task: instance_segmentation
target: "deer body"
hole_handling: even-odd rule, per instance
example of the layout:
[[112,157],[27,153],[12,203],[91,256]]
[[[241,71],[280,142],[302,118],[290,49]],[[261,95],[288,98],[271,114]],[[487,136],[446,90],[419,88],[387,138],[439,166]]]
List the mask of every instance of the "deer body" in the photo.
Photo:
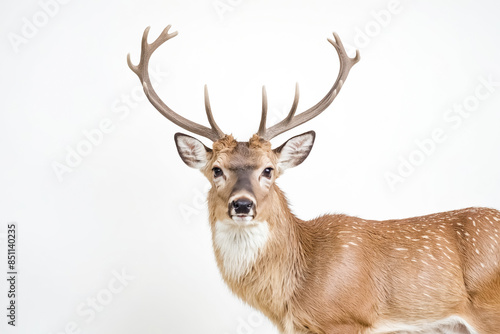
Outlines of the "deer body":
[[359,59],[359,53],[353,58],[348,57],[337,35],[329,42],[336,48],[340,61],[340,72],[332,88],[319,103],[295,116],[298,103],[298,86],[289,115],[283,120],[267,129],[267,94],[263,87],[262,117],[258,132],[247,142],[239,142],[220,130],[213,117],[205,86],[205,105],[210,128],[190,121],[175,113],[156,94],[149,79],[148,66],[150,55],[163,43],[176,35],[168,33],[169,25],[154,43],[147,43],[148,29],[144,32],[140,64],[134,66],[128,58],[129,66],[138,76],[151,103],[166,117],[177,125],[213,141],[212,149],[190,136],[178,133],[174,137],[178,152],[185,164],[202,172],[212,185],[208,195],[209,218],[215,255],[222,277],[234,293],[247,303],[263,312],[284,334],[470,333],[498,334],[500,326],[500,212],[494,209],[472,208],[400,220],[374,221],[343,215],[327,215],[308,221],[299,220],[290,210],[286,198],[275,182],[287,169],[297,166],[306,159],[314,144],[315,133],[311,131],[291,138],[279,147],[272,149],[270,139],[315,117],[328,107],[340,90],[351,68]]
[[[446,333],[474,333],[496,333],[500,325],[500,211],[484,208],[472,208],[400,220],[374,221],[343,215],[326,215],[310,221],[302,221],[291,213],[284,195],[274,183],[265,199],[272,209],[259,221],[249,225],[239,226],[231,222],[225,222],[226,208],[221,211],[216,186],[209,191],[208,202],[214,250],[219,268],[225,281],[236,295],[265,314],[284,333],[389,333],[405,330],[409,331],[447,329]],[[232,151],[232,156],[238,157],[238,153]]]

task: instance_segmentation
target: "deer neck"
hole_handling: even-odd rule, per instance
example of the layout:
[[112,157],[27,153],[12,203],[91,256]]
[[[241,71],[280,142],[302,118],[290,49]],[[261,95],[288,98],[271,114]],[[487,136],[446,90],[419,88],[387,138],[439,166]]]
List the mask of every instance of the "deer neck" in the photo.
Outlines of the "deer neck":
[[211,205],[209,196],[209,207],[214,250],[218,266],[225,281],[238,296],[250,304],[260,309],[272,318],[278,318],[283,315],[269,314],[271,308],[275,314],[280,308],[285,313],[285,305],[292,295],[304,272],[305,257],[303,252],[305,240],[300,232],[300,220],[293,215],[290,210],[284,194],[275,184],[269,194],[270,207],[268,218],[264,221],[244,227],[238,226],[231,222],[217,220],[214,215],[216,208]]

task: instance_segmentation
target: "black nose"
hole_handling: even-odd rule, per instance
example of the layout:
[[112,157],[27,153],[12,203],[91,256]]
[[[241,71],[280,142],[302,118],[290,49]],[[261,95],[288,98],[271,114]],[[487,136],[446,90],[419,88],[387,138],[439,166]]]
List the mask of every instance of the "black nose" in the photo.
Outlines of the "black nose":
[[253,202],[248,199],[244,198],[241,198],[237,200],[232,202],[232,206],[237,214],[248,214],[253,206]]

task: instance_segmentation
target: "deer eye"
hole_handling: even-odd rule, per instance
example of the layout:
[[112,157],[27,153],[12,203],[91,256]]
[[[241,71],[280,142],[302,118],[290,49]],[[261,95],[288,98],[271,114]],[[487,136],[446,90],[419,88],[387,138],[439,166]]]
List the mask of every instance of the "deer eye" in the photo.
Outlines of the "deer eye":
[[212,169],[212,170],[214,174],[214,178],[215,178],[219,177],[223,175],[223,172],[221,168],[215,167],[213,168]]
[[265,168],[262,173],[262,177],[263,176],[270,179],[271,177],[272,172],[273,168],[272,168],[268,167],[270,168]]

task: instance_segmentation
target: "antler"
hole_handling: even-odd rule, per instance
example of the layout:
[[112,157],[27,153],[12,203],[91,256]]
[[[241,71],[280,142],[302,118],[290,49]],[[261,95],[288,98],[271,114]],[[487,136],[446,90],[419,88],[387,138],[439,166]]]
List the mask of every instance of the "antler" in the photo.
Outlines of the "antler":
[[340,60],[340,68],[338,76],[334,84],[325,97],[312,107],[296,116],[295,115],[299,98],[299,91],[298,84],[296,84],[295,95],[292,107],[287,117],[278,123],[266,129],[267,107],[267,96],[265,88],[263,86],[262,109],[262,114],[259,129],[257,134],[266,140],[270,140],[278,135],[302,124],[312,119],[317,116],[327,108],[333,101],[337,95],[346,79],[351,68],[355,64],[360,60],[360,55],[358,49],[354,58],[349,58],[339,37],[336,33],[333,33],[335,40],[327,39],[336,49]]
[[156,93],[151,83],[148,71],[148,65],[151,56],[156,49],[165,42],[174,37],[177,36],[178,32],[168,33],[171,25],[168,25],[162,32],[158,38],[152,43],[148,43],[147,40],[150,27],[145,29],[142,39],[140,61],[138,65],[133,65],[130,58],[130,53],[127,57],[128,67],[138,76],[143,86],[144,91],[148,99],[160,113],[172,122],[188,131],[207,138],[215,142],[225,136],[214,120],[211,109],[209,99],[207,86],[205,84],[205,107],[208,120],[211,128],[209,128],[189,120],[176,113],[163,102]]

